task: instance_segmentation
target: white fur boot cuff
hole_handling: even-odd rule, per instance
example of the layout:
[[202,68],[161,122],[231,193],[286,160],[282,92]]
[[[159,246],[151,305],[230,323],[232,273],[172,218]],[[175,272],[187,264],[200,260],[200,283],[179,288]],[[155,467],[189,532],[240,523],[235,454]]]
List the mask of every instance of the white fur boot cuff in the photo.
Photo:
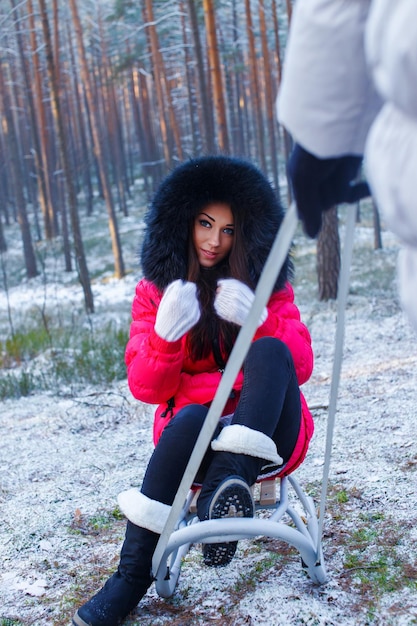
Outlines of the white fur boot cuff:
[[143,494],[136,488],[132,488],[119,494],[117,499],[121,510],[127,518],[130,521],[136,525],[147,529],[159,534],[161,534],[163,530],[171,509],[170,506],[149,498]]
[[214,451],[225,451],[257,457],[267,460],[276,465],[282,465],[283,460],[278,454],[275,442],[269,437],[263,433],[242,425],[237,424],[233,424],[223,428],[218,437],[212,441],[211,446]]

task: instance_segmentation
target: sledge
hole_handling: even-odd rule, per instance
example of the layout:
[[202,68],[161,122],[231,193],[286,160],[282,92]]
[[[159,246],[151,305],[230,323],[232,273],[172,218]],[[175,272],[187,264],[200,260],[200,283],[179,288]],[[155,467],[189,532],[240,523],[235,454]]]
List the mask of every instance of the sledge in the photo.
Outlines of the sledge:
[[210,441],[256,330],[259,317],[270,296],[274,283],[289,250],[298,223],[296,205],[292,203],[281,226],[267,260],[256,290],[254,303],[247,320],[239,334],[221,381],[206,418],[183,476],[168,518],[153,555],[152,572],[159,597],[170,598],[175,591],[184,558],[194,543],[221,543],[263,536],[284,541],[298,550],[302,569],[307,573],[313,583],[319,585],[326,583],[328,578],[323,558],[322,535],[339,382],[343,348],[344,328],[344,314],[347,297],[355,220],[355,210],[348,212],[339,288],[334,360],[330,393],[324,465],[320,505],[318,514],[312,497],[306,495],[294,474],[278,478],[279,468],[265,478],[260,476],[253,487],[256,515],[252,518],[223,518],[199,522],[194,505],[198,492],[198,487],[192,483]]
[[[255,518],[224,518],[199,522],[193,503],[198,495],[198,489],[191,489],[180,514],[177,526],[170,536],[155,576],[155,584],[158,595],[163,598],[170,598],[175,591],[184,558],[193,544],[208,542],[212,543],[248,539],[262,536],[281,540],[296,548],[300,552],[302,566],[314,583],[322,584],[328,581],[321,554],[317,554],[318,522],[313,499],[305,495],[294,475],[262,480],[253,487],[255,492]],[[297,503],[302,505],[303,511],[299,512],[290,501],[289,488],[291,488],[297,498]],[[262,518],[256,514],[262,510]],[[268,516],[264,517],[265,512],[269,512]],[[287,522],[292,521],[293,527]]]

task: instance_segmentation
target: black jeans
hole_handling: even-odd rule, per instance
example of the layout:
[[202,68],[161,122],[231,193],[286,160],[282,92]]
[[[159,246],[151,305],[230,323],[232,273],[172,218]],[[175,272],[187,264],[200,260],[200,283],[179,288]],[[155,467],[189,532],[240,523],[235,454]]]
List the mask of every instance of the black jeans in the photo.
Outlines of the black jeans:
[[[232,420],[232,424],[240,424],[263,433],[273,439],[276,444],[278,452],[285,462],[289,459],[295,446],[300,428],[301,414],[300,393],[292,357],[287,346],[277,338],[263,337],[252,343],[244,363],[244,381],[241,395]],[[201,428],[208,411],[206,406],[194,404],[181,409],[165,428],[149,462],[141,489],[142,493],[152,499],[168,505],[172,504]],[[229,475],[240,475],[249,485],[254,483],[265,461],[248,455],[225,452],[213,452],[209,446],[198,473],[199,482],[204,476],[204,484],[202,492],[215,489],[218,483]],[[213,439],[219,434],[221,426],[217,426]]]

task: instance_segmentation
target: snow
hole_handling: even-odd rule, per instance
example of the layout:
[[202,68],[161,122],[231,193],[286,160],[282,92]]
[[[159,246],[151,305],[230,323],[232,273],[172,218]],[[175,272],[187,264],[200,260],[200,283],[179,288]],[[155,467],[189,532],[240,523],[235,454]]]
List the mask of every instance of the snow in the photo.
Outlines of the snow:
[[[372,230],[365,224],[357,226],[350,290],[346,312],[345,344],[323,538],[324,561],[330,582],[315,586],[302,570],[298,553],[282,542],[265,539],[241,541],[231,566],[214,571],[203,566],[198,545],[192,548],[185,561],[174,597],[163,601],[152,586],[128,624],[133,625],[179,624],[326,625],[390,624],[403,626],[417,623],[417,445],[416,436],[417,338],[398,305],[394,277],[398,247],[394,238],[384,232],[384,250],[371,252]],[[0,420],[0,522],[1,561],[0,586],[0,624],[69,625],[71,615],[117,565],[125,524],[117,515],[116,496],[122,490],[140,483],[152,446],[152,408],[131,398],[125,380],[105,388],[86,388],[76,393],[37,393],[28,397],[2,401]],[[312,334],[316,358],[314,374],[303,389],[315,416],[316,431],[306,460],[295,476],[319,506],[326,436],[328,399],[331,381],[337,304],[317,302],[312,282],[306,278],[313,259],[314,244],[298,234],[296,244],[296,296],[303,318]],[[122,281],[106,280],[93,284],[98,316],[128,316],[136,278],[133,273]],[[41,280],[10,288],[9,303],[23,317],[33,305],[42,306],[45,296]],[[83,306],[77,283],[57,279],[49,307],[64,299],[75,308]],[[385,559],[380,580],[376,578],[381,559]],[[6,311],[6,302],[2,293],[1,310]],[[379,274],[392,278],[379,280]]]

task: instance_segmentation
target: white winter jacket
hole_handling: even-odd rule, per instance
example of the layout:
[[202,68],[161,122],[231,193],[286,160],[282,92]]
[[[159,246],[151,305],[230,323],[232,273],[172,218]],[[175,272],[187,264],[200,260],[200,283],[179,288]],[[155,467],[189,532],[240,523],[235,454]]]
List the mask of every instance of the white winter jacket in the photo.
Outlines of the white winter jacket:
[[371,0],[296,0],[287,46],[281,87],[278,100],[278,117],[297,143],[319,158],[343,156],[347,154],[362,155],[369,128],[380,106],[380,100],[370,79],[364,51],[364,30]]
[[374,197],[389,226],[400,238],[405,245],[399,256],[400,297],[413,323],[417,329],[417,194],[414,186],[417,181],[417,0],[296,0],[287,48],[282,82],[277,102],[278,119],[300,145],[319,158],[334,157],[346,154],[365,154],[365,166]]

